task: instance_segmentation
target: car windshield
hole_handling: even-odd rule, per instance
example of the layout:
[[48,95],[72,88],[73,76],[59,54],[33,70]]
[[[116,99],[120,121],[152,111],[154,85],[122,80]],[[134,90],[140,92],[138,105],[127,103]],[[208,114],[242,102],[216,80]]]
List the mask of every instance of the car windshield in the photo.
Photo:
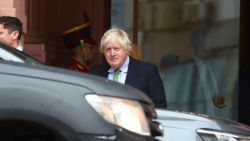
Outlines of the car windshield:
[[38,65],[39,63],[39,65],[43,64],[42,62],[36,59],[25,53],[13,48],[6,45],[0,43],[0,58],[1,60],[10,61],[25,63],[34,65]]

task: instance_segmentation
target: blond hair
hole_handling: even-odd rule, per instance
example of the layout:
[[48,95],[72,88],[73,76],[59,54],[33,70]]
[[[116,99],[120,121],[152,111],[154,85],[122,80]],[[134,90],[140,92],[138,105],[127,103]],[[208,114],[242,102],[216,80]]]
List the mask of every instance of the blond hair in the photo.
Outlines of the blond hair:
[[112,41],[116,41],[120,44],[122,48],[130,52],[132,49],[131,42],[129,38],[127,33],[123,30],[118,28],[112,28],[108,30],[104,33],[104,34],[101,39],[100,46],[100,52],[103,53],[104,47],[108,42]]

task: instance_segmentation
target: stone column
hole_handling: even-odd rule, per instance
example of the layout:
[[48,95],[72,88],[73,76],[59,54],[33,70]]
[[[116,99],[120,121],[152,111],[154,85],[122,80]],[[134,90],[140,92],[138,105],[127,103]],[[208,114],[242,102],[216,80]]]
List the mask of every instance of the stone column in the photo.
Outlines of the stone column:
[[[46,4],[47,0],[25,0],[25,13],[27,16],[27,24],[26,22],[27,31],[25,35],[24,44],[24,51],[28,53],[38,59],[44,62],[46,61],[45,47],[46,23],[46,17],[45,13],[46,9]],[[17,2],[17,6],[19,1],[19,0]]]
[[23,25],[24,32],[26,33],[27,29],[27,16],[25,14],[25,0],[1,0],[0,7],[0,16],[13,16],[17,17],[22,21]]

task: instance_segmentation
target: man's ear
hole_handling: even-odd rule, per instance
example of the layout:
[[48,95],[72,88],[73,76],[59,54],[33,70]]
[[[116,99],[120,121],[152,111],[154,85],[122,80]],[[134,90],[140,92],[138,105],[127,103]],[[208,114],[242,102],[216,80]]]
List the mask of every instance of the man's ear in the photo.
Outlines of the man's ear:
[[13,31],[11,34],[13,40],[17,40],[20,33],[18,32],[20,31]]

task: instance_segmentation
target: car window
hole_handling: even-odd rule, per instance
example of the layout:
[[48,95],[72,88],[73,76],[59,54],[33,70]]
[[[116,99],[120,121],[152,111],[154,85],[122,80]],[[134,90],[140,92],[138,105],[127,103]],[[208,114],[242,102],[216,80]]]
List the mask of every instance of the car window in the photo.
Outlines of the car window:
[[2,48],[0,48],[0,56],[3,60],[10,61],[19,62],[23,62],[24,64],[24,61],[18,57],[12,54],[12,52],[8,52],[8,51]]
[[0,44],[0,58],[6,61],[11,61],[25,63],[35,65],[39,64],[43,64],[42,62],[36,59],[25,53],[11,47],[7,46],[3,44]]

